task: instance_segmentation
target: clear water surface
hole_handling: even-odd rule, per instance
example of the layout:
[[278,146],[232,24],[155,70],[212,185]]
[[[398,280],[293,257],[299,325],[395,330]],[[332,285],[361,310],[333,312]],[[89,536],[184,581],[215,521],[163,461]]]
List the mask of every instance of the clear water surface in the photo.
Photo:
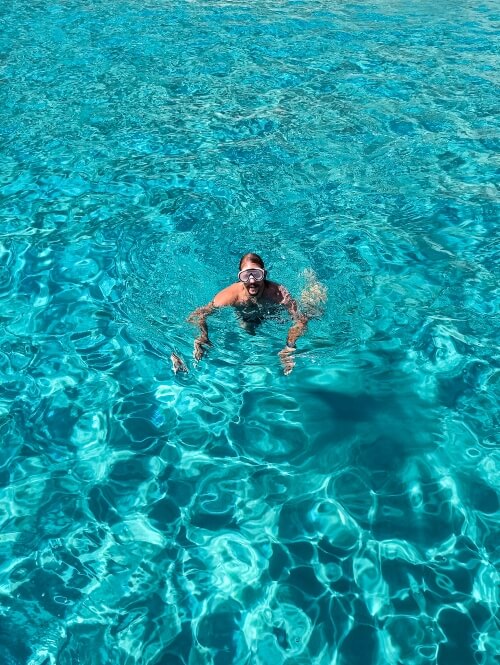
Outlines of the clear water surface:
[[[1,4],[0,219],[0,660],[7,665],[376,665],[495,665],[500,652],[499,607],[499,355],[498,4],[492,0],[342,2],[338,1],[5,0]],[[189,312],[234,279],[239,255],[253,249],[273,265],[271,275],[299,295],[305,269],[313,269],[330,292],[325,312],[300,342],[293,374],[283,376],[277,355],[288,331],[286,321],[269,321],[252,337],[239,328],[232,312],[223,312],[211,321],[212,350],[197,367],[190,360],[194,330],[184,321]],[[188,361],[190,373],[174,375],[168,358],[173,348]]]

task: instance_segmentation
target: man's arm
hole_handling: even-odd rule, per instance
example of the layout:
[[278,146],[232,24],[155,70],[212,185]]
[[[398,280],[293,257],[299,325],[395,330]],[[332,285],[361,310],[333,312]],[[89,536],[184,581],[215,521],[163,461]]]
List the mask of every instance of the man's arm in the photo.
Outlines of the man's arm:
[[299,311],[297,303],[291,296],[285,287],[280,286],[281,304],[286,308],[290,315],[293,323],[288,332],[287,336],[286,347],[294,348],[298,338],[305,333],[307,325],[308,318]]
[[196,360],[200,360],[206,351],[205,347],[212,346],[208,336],[208,328],[206,320],[216,309],[234,304],[236,296],[235,295],[234,284],[218,293],[210,303],[196,309],[188,316],[187,321],[199,327],[200,333],[194,341],[194,348],[193,355]]
[[291,354],[295,351],[296,342],[299,337],[305,333],[307,326],[308,319],[305,315],[300,313],[298,307],[297,302],[293,299],[288,291],[282,286],[280,286],[280,291],[282,298],[281,302],[288,311],[292,319],[293,323],[288,332],[285,346],[278,354],[282,362],[285,374],[289,374],[292,370],[295,364]]
[[196,360],[200,360],[203,356],[205,352],[205,347],[211,345],[208,335],[208,329],[206,321],[207,317],[212,314],[216,307],[212,301],[204,306],[200,307],[195,310],[188,316],[187,321],[199,327],[200,333],[194,341],[194,346],[193,355]]

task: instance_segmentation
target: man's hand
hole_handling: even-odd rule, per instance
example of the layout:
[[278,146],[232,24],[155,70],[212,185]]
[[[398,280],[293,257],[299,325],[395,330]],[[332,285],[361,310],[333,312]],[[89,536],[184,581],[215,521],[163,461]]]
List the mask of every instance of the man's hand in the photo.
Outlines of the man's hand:
[[194,344],[193,355],[196,361],[200,361],[205,353],[207,348],[204,348],[212,345],[208,337],[204,336],[200,336],[194,340]]
[[284,346],[286,347],[278,353],[282,365],[284,374],[289,375],[292,371],[295,365],[293,353],[296,349],[288,346]]

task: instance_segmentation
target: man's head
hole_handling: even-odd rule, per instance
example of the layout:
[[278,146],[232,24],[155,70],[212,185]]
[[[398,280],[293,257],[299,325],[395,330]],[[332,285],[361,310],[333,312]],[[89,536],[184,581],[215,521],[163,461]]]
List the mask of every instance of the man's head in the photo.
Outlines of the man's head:
[[252,297],[258,298],[264,292],[265,284],[266,272],[262,258],[258,255],[254,253],[247,253],[240,258],[238,278],[243,284],[248,294]]

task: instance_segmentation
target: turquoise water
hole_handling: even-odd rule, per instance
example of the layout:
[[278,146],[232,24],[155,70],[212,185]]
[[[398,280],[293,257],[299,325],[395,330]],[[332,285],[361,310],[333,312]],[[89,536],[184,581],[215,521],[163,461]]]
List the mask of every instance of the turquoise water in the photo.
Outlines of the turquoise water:
[[[498,179],[498,5],[494,2],[281,2],[189,2],[113,0],[7,0],[1,4],[0,315],[0,660],[7,665],[387,665],[495,665],[500,651],[499,603],[500,549]],[[283,376],[277,354],[286,339],[287,319],[271,320],[249,337],[227,310],[210,319],[211,351],[196,367],[190,357],[195,330],[184,322],[188,313],[234,279],[240,254],[257,250],[272,267],[270,275],[299,296],[307,269],[313,269],[330,292],[325,311],[299,342],[292,374]],[[190,373],[173,375],[169,358],[173,349],[187,360]]]

